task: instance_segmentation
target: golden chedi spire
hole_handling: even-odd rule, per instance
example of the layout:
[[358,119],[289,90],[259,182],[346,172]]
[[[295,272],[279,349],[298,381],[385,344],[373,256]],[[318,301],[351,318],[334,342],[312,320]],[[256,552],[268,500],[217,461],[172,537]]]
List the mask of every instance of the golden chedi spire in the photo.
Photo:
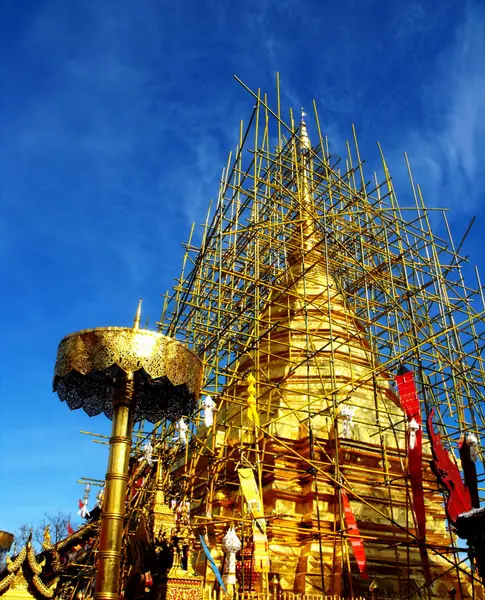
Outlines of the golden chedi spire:
[[299,167],[297,179],[298,187],[299,214],[302,222],[302,234],[303,250],[308,251],[315,245],[315,240],[312,239],[315,232],[315,220],[316,216],[312,189],[313,173],[312,148],[305,119],[306,114],[302,107],[301,112],[301,121],[300,125],[297,163]]
[[138,330],[140,328],[141,312],[141,311],[143,300],[141,297],[138,302],[137,310],[135,316],[134,320],[133,327],[134,330]]

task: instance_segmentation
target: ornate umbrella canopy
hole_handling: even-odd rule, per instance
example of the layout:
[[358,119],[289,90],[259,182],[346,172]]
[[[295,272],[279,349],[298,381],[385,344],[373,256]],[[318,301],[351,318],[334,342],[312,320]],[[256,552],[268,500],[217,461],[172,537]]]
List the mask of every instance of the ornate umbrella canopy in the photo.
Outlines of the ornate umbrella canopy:
[[199,397],[203,364],[196,355],[177,341],[155,332],[133,328],[115,327],[105,327],[85,330],[68,335],[60,342],[55,369],[53,388],[62,401],[66,401],[71,410],[82,408],[90,417],[104,412],[108,418],[112,419],[114,394],[128,373],[134,373],[134,385],[135,421],[147,420],[153,423],[165,418],[173,421],[192,412]]

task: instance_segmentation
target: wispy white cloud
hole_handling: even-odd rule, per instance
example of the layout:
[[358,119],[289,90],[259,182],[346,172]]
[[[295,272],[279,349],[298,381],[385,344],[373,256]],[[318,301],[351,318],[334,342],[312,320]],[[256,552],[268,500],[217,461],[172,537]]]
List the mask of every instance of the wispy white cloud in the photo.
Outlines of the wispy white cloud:
[[457,24],[453,36],[437,58],[435,71],[425,88],[421,90],[422,126],[416,126],[405,132],[402,138],[396,140],[392,153],[397,154],[396,144],[408,150],[416,180],[420,183],[430,204],[459,208],[462,213],[475,212],[483,200],[483,190],[485,183],[485,63],[485,7],[482,3],[468,2],[463,21]]

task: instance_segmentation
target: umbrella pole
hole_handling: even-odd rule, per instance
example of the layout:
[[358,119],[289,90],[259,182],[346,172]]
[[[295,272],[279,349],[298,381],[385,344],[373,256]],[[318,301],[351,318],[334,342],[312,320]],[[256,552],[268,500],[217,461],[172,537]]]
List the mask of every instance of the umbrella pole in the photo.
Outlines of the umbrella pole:
[[122,550],[122,537],[124,525],[129,460],[132,442],[133,418],[134,413],[133,400],[134,383],[133,373],[129,372],[126,376],[118,391],[114,401],[112,433],[110,440],[110,448],[104,500],[101,521],[101,527],[94,596],[94,600],[118,600],[120,589],[120,581]]

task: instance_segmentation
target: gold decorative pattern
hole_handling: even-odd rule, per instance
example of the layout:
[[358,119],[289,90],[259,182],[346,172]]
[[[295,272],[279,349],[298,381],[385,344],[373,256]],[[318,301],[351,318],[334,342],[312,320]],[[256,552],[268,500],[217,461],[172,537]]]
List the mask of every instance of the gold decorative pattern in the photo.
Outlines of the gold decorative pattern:
[[1,592],[8,588],[15,577],[15,573],[9,573],[5,578],[0,581],[0,592]]
[[99,524],[98,520],[93,522],[87,523],[71,534],[56,544],[57,551],[61,550],[73,544],[78,540],[82,540],[89,532],[96,533],[99,528]]
[[24,546],[15,559],[12,561],[8,554],[6,558],[7,569],[9,573],[13,573],[17,571],[20,567],[24,561],[27,555],[27,546]]
[[42,581],[38,575],[34,575],[33,580],[32,578],[33,583],[36,588],[44,597],[49,598],[53,598],[58,583],[60,578],[57,577],[46,585]]
[[200,377],[201,361],[194,353],[176,340],[152,331],[120,327],[107,327],[84,330],[65,336],[59,346],[55,372],[56,376],[64,377],[73,369],[85,375],[93,371],[103,371],[115,364],[127,373],[137,371],[142,368],[153,379],[166,376],[174,386],[186,384],[190,392],[195,393],[200,385]]
[[184,577],[168,577],[167,580],[162,583],[162,594],[159,596],[165,600],[202,600],[202,578],[185,575]]
[[36,559],[35,552],[31,543],[28,543],[27,557],[29,565],[34,575],[38,575],[41,573],[46,561],[45,557],[39,564]]
[[62,400],[66,401],[71,409],[82,408],[91,416],[104,412],[108,417],[112,418],[113,396],[114,392],[124,374],[133,373],[135,377],[135,421],[143,419],[153,422],[166,418],[174,420],[194,409],[199,396],[202,372],[202,363],[196,355],[177,341],[156,332],[122,327],[108,327],[85,330],[66,336],[59,345],[54,378],[54,389]]
[[[30,540],[28,541],[16,558],[12,561],[8,555],[6,558],[6,563],[8,575],[0,581],[0,594],[7,590],[11,589],[24,588],[27,590],[29,584],[25,577],[24,573],[28,574],[28,570],[24,571],[26,563],[30,568],[32,575],[31,581],[34,586],[41,595],[47,598],[53,598],[59,580],[59,576],[46,584],[41,580],[40,575],[46,563],[45,556],[39,564],[36,558],[35,551]],[[31,597],[33,595],[29,592],[27,596]],[[25,562],[27,557],[27,563]]]

